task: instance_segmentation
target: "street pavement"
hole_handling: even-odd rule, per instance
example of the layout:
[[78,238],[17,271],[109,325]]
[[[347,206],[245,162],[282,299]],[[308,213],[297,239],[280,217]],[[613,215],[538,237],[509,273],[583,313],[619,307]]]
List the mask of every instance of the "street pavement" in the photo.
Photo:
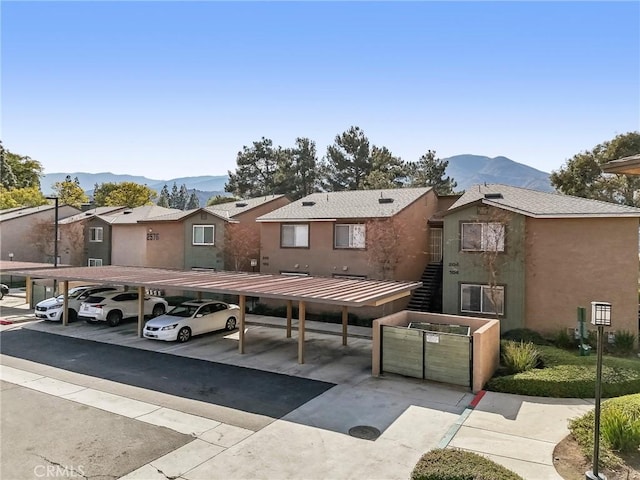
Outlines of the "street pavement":
[[[528,480],[560,479],[553,466],[553,447],[568,434],[567,421],[593,408],[592,399],[553,399],[482,392],[475,396],[463,389],[391,375],[371,377],[370,341],[365,332],[350,326],[349,346],[343,348],[340,337],[332,334],[330,326],[309,322],[308,340],[306,362],[302,366],[296,362],[296,337],[286,340],[280,319],[250,317],[247,329],[247,354],[240,355],[232,335],[216,334],[193,339],[188,345],[166,344],[136,337],[135,326],[126,324],[113,330],[76,322],[66,327],[46,322],[27,322],[1,327],[6,330],[0,334],[0,380],[24,389],[36,390],[59,399],[139,422],[190,435],[194,439],[163,455],[151,459],[137,455],[124,479],[311,479],[407,479],[421,455],[434,448],[460,448],[480,453],[511,469]],[[223,391],[235,388],[237,394],[250,396],[251,389],[242,390],[242,384],[267,373],[299,377],[320,388],[277,412],[260,409],[240,408],[213,395],[206,398],[185,398],[177,392],[155,390],[91,371],[72,370],[68,364],[47,365],[45,358],[28,359],[10,346],[11,354],[5,353],[7,339],[28,338],[35,349],[34,338],[66,339],[76,348],[78,339],[100,348],[138,349],[127,358],[141,360],[140,353],[174,358],[184,357],[244,368],[248,375],[234,384],[234,375],[212,375]],[[373,427],[381,433],[377,438],[365,439],[348,435],[355,426]],[[8,405],[14,402],[2,390],[2,422]],[[6,318],[6,310],[0,304],[0,318]],[[78,356],[76,364],[87,356]]]

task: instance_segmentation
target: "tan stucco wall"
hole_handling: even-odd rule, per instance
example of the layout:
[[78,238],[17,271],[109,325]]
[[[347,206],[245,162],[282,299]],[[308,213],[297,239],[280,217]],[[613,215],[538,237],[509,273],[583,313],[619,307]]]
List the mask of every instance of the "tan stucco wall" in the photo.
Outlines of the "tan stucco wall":
[[473,339],[473,354],[472,389],[474,393],[480,391],[498,368],[500,359],[500,326],[498,321],[471,317],[408,311],[404,310],[374,321],[372,327],[372,376],[380,376],[381,340],[381,325],[407,326],[412,322],[423,322],[443,324],[469,326]]
[[146,266],[153,267],[176,269],[182,269],[184,266],[184,230],[182,222],[155,222],[151,223],[145,222],[147,234],[151,234],[146,241]]
[[[51,208],[43,211],[2,221],[0,225],[0,251],[2,260],[9,260],[9,252],[14,254],[13,261],[34,262],[47,262],[52,259],[52,255],[48,256],[44,253],[33,246],[32,239],[37,225],[41,222],[49,222],[53,225],[55,217],[55,209]],[[58,214],[60,220],[80,212],[77,208],[64,205],[60,205]],[[51,238],[53,244],[53,235]]]
[[[319,221],[309,223],[309,248],[280,248],[280,222],[261,222],[261,273],[304,272],[314,276],[333,276],[334,274],[359,275],[369,278],[378,278],[377,268],[370,264],[365,250],[347,249],[334,249],[334,223],[360,223],[369,219],[345,219],[337,222]],[[419,280],[427,262],[428,238],[427,219],[438,210],[437,196],[431,191],[399,213],[395,218],[405,226],[407,232],[402,241],[398,243],[397,248],[406,254],[398,265],[393,280]]]
[[568,219],[536,219],[528,218],[526,224],[527,251],[526,260],[526,290],[525,313],[526,327],[552,335],[564,328],[577,326],[576,311],[579,306],[587,308],[587,321],[590,322],[591,301],[603,301],[612,303],[612,330],[628,330],[638,336],[638,218]]
[[111,262],[113,265],[134,266],[145,266],[146,262],[146,244],[147,246],[146,234],[149,227],[144,224],[133,224],[117,225],[112,225],[112,245]]

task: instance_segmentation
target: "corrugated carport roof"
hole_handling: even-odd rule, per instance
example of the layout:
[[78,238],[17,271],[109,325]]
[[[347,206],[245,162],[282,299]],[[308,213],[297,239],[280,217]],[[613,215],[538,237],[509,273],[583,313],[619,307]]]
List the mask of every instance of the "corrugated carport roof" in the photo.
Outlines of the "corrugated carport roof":
[[12,268],[6,265],[11,262],[2,261],[2,270],[31,277],[99,283],[108,283],[132,286],[160,288],[177,288],[186,290],[300,301],[350,307],[377,306],[408,295],[415,289],[420,286],[422,282],[402,282],[302,276],[291,276],[235,272],[223,272],[191,270],[187,271],[142,267],[118,266],[89,267],[27,268]]

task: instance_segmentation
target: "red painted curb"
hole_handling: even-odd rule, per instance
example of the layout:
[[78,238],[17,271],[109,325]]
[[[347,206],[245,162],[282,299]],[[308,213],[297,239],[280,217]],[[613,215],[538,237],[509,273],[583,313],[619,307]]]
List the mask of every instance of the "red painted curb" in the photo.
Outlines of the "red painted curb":
[[474,398],[471,402],[469,406],[470,408],[474,409],[483,397],[485,395],[486,391],[482,390],[476,394]]

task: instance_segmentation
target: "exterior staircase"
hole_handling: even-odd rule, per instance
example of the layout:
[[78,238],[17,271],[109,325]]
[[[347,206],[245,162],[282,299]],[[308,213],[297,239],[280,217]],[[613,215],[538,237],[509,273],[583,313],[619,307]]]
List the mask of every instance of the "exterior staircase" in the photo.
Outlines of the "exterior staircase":
[[422,286],[415,290],[407,306],[407,310],[438,313],[442,313],[442,291],[443,265],[442,261],[437,263],[429,263],[425,269],[421,277]]

